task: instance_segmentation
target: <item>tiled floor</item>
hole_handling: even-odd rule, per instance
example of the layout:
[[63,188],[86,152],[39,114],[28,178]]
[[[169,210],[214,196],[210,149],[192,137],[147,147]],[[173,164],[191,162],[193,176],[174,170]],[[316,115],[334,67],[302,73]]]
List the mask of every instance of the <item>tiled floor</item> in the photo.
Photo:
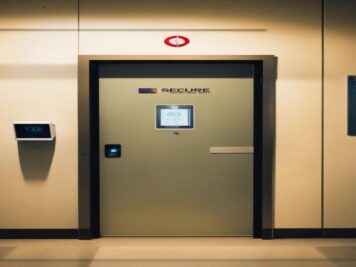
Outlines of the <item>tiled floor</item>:
[[247,238],[102,238],[88,241],[72,240],[0,240],[0,266],[10,267],[15,266],[37,267],[41,266],[92,267],[106,266],[149,267],[155,266],[162,267],[190,267],[194,266],[201,267],[264,266],[264,267],[279,266],[293,267],[298,266],[315,266],[319,267],[340,266],[356,267],[356,239],[298,239],[262,240]]

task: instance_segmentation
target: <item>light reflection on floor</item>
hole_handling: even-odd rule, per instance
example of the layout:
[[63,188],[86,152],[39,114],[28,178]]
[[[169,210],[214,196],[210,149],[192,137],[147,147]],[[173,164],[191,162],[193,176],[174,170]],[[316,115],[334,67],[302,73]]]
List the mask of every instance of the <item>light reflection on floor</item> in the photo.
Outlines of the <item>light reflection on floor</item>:
[[31,267],[37,266],[99,267],[120,266],[124,267],[167,267],[198,267],[202,266],[206,267],[259,266],[289,266],[343,267],[356,266],[356,239],[297,239],[263,240],[247,238],[103,238],[88,241],[72,240],[0,240],[0,267],[22,266]]

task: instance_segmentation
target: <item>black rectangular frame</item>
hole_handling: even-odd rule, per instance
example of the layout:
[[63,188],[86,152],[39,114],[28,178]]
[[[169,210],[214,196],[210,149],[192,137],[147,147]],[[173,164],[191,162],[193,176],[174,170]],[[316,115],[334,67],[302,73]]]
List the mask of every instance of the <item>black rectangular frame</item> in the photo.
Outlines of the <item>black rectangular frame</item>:
[[348,123],[348,135],[351,136],[356,136],[356,76],[352,76],[350,75],[347,82],[348,84],[348,93],[347,91],[348,97],[347,96],[348,106],[348,119],[347,117]]
[[148,62],[159,62],[166,64],[173,62],[231,63],[248,64],[254,64],[254,90],[255,94],[254,101],[254,144],[255,148],[254,165],[254,238],[273,239],[273,197],[275,142],[275,88],[277,59],[273,56],[93,56],[79,56],[78,120],[79,144],[78,150],[79,198],[78,202],[79,208],[79,239],[88,239],[100,237],[99,184],[99,129],[98,125],[99,121],[98,101],[99,91],[99,65],[118,63],[136,64]]

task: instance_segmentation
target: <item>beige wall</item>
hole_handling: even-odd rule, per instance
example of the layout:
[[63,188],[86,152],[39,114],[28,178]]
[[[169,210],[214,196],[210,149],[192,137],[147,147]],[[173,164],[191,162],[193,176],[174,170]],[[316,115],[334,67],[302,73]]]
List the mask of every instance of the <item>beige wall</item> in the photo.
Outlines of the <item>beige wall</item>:
[[[81,3],[81,13],[80,54],[125,54],[130,55],[141,54],[160,55],[179,54],[194,55],[215,54],[219,55],[228,54],[272,54],[278,56],[277,107],[277,123],[275,205],[275,225],[279,228],[321,228],[321,22],[321,1],[304,1],[305,5],[298,1],[277,0],[269,1],[205,1],[203,6],[199,0],[190,6],[186,1],[178,1],[169,6],[162,1],[149,1],[150,9],[143,9],[148,1],[115,1],[105,0],[105,4],[86,1]],[[178,31],[191,38],[191,44],[183,49],[173,49],[164,45],[164,37],[178,33],[170,28],[187,29],[242,29],[238,31]],[[129,29],[146,29],[146,31],[126,31]],[[306,129],[307,134],[300,135],[300,129]],[[151,31],[163,28],[167,31]],[[183,18],[174,14],[185,14]],[[166,13],[162,17],[162,7]],[[189,12],[185,9],[189,5]]]
[[325,210],[324,215],[325,227],[332,228],[356,228],[356,210],[355,206],[356,200],[356,137],[347,136],[347,75],[356,75],[356,18],[355,14],[356,6],[356,2],[352,0],[334,1],[327,0],[326,4],[325,45],[325,112],[324,116],[325,120]]
[[[278,57],[276,161],[275,170],[275,227],[280,228],[321,228],[321,187],[321,136],[322,132],[321,55],[321,4],[319,0],[256,0],[244,1],[240,0],[202,1],[124,0],[80,1],[79,31],[78,33],[77,0],[56,1],[17,0],[1,3],[0,14],[0,122],[5,127],[0,142],[0,178],[0,228],[77,228],[77,122],[76,107],[77,55],[91,54],[134,55],[217,55],[272,54]],[[347,174],[341,171],[344,165],[337,163],[339,156],[328,157],[328,153],[335,153],[335,145],[329,145],[335,136],[330,125],[326,133],[326,163],[332,167],[326,170],[326,222],[337,225],[336,221],[327,218],[337,216],[336,206],[330,203],[337,199],[351,217],[352,210],[350,201],[352,194],[343,196],[329,188],[338,186],[339,176],[345,174],[341,191],[347,188],[347,179],[356,174],[351,167],[352,158],[350,154]],[[55,147],[42,147],[40,151],[33,151],[32,147],[19,148],[14,139],[11,124],[14,120],[53,120],[57,126],[57,139]],[[167,47],[162,43],[165,37],[178,33],[188,36],[192,40],[189,46],[179,49]],[[326,127],[328,127],[328,115],[332,119],[333,109],[346,109],[344,95],[338,94],[341,107],[334,103],[329,104],[328,95],[335,87],[326,87]],[[33,162],[28,159],[34,153],[44,161],[34,170],[29,167]],[[352,139],[340,134],[336,142],[345,142],[345,151]],[[351,220],[348,225],[356,227],[356,222]],[[337,0],[326,0],[336,6]],[[329,5],[329,13],[337,9]],[[53,153],[53,161],[46,160]],[[46,168],[48,173],[37,173]]]
[[[77,72],[76,68],[78,49],[77,32],[67,30],[77,27],[76,6],[75,1],[17,1],[1,1],[0,17],[0,124],[4,126],[0,136],[0,229],[13,228],[77,228],[77,189],[77,106],[76,102],[77,78]],[[58,137],[54,146],[46,142],[37,145],[29,144],[19,144],[15,141],[12,122],[23,120],[52,120],[56,125]],[[37,14],[35,20],[31,17],[32,12]],[[46,2],[46,8],[43,8],[42,2]]]

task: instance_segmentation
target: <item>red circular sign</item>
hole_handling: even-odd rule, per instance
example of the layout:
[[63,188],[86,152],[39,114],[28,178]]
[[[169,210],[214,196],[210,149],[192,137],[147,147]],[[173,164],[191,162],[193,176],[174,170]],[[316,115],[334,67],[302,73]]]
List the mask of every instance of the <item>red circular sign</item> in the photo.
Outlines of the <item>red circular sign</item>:
[[190,42],[190,41],[187,37],[183,36],[175,35],[177,36],[171,36],[166,38],[164,41],[165,44],[172,47],[183,47],[189,44]]

